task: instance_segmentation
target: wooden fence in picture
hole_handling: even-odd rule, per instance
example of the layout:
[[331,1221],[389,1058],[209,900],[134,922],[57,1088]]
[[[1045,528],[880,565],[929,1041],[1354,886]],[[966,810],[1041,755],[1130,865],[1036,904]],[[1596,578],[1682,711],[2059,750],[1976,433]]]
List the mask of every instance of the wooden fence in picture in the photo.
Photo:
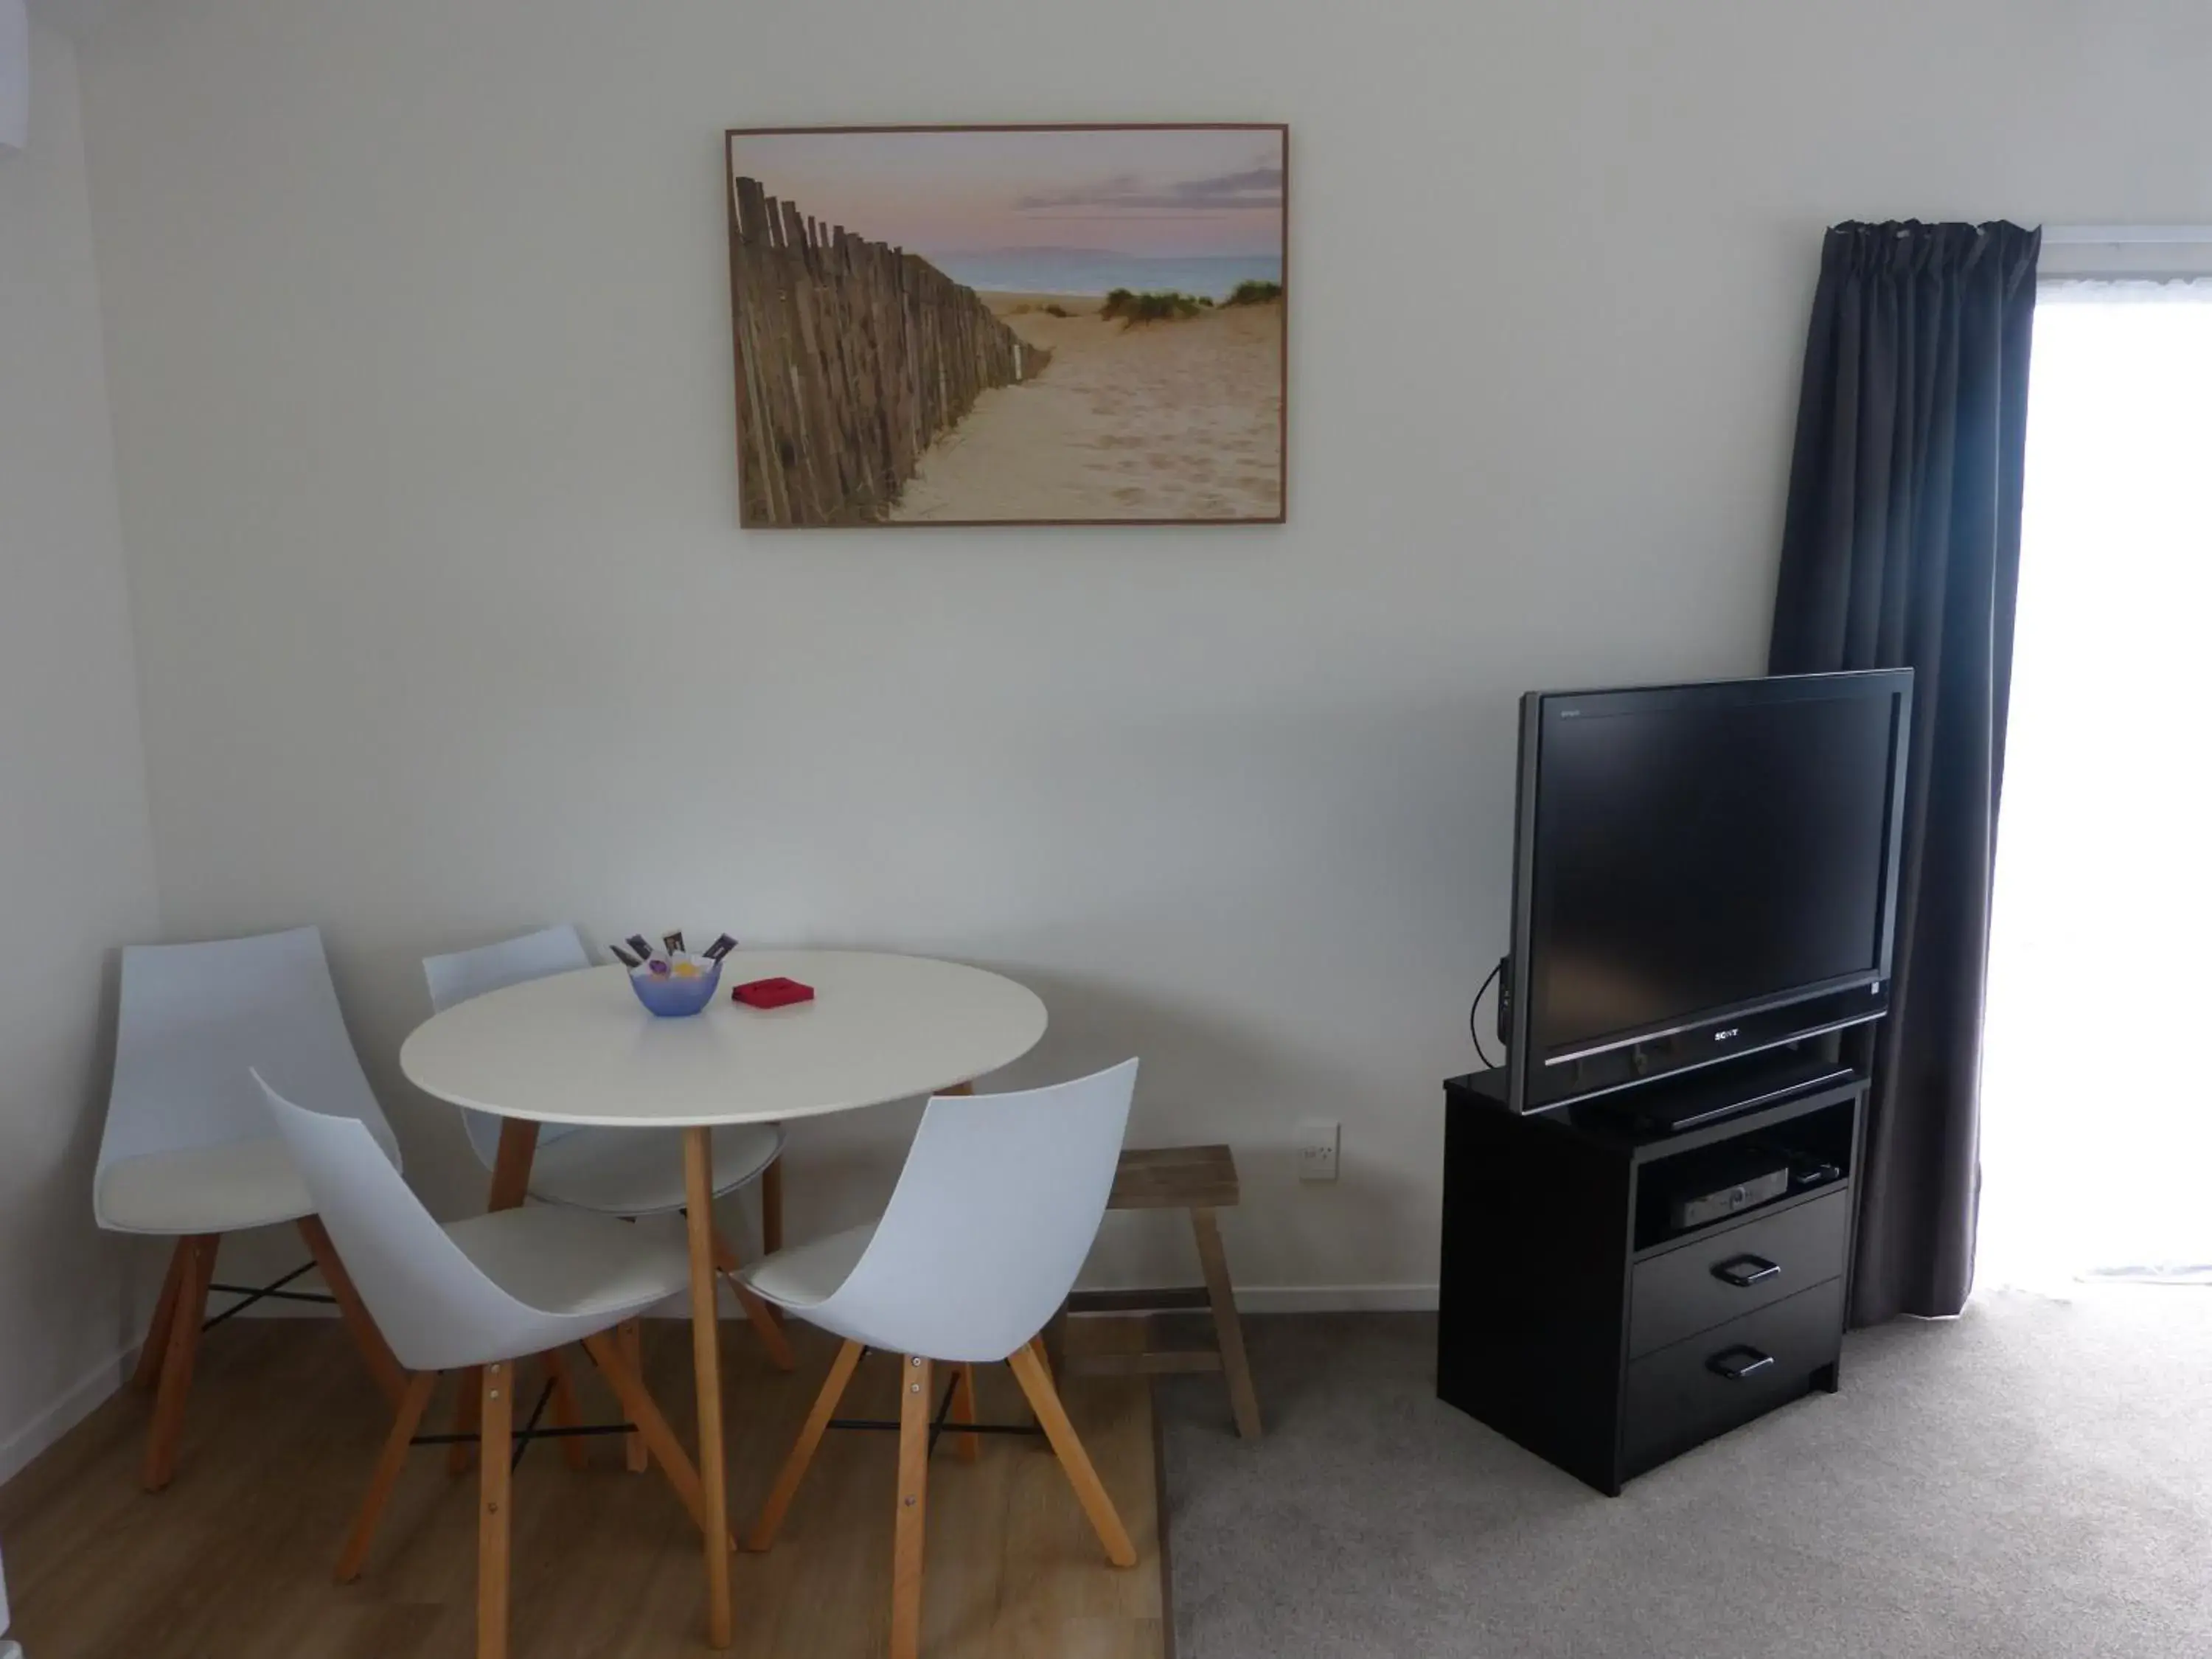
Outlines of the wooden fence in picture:
[[1042,366],[1045,353],[1025,348],[977,295],[921,258],[818,222],[748,177],[735,177],[732,248],[742,523],[748,526],[815,526],[873,522],[884,518],[929,445],[967,413],[984,389],[1017,382]]

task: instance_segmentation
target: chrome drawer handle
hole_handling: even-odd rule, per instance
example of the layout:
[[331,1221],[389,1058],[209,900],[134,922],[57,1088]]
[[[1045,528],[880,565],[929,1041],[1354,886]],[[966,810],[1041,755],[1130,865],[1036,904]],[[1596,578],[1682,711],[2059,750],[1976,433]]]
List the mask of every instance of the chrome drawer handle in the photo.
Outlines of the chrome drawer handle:
[[1780,1274],[1782,1269],[1779,1264],[1754,1255],[1744,1254],[1717,1264],[1710,1270],[1714,1277],[1739,1288],[1746,1288]]
[[1721,1352],[1707,1360],[1708,1368],[1729,1381],[1741,1380],[1775,1364],[1775,1358],[1746,1344]]

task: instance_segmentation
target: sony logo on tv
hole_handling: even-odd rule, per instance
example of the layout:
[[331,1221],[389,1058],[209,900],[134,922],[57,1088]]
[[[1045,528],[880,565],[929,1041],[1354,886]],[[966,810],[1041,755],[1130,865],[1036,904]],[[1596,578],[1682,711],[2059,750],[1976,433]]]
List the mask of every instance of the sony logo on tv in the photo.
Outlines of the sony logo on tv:
[[1741,1028],[1729,1028],[1714,1032],[1713,1041],[1723,1042],[1740,1036]]

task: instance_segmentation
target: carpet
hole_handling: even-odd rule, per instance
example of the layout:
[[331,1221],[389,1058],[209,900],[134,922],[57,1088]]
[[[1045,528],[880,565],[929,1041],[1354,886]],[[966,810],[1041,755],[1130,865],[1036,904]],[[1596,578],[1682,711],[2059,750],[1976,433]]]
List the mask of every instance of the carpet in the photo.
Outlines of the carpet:
[[2194,1286],[2084,1287],[2062,1299],[2007,1291],[1980,1297],[1956,1322],[1901,1322],[1847,1338],[1839,1395],[1812,1395],[1602,1497],[1434,1397],[1432,1316],[1371,1315],[1255,1316],[1246,1323],[1268,1437],[1251,1445],[1235,1438],[1217,1377],[1159,1382],[1176,1659],[1328,1659],[1351,1655],[1492,1658],[1932,1656],[1950,1659],[2190,1659],[2212,1655],[2212,1293]]

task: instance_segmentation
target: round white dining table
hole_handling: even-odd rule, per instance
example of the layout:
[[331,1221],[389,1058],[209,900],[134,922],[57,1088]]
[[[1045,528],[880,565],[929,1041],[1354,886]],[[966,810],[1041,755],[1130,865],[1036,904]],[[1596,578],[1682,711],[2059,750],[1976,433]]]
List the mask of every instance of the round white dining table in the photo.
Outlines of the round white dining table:
[[[960,963],[889,954],[818,950],[744,950],[726,957],[717,998],[696,1017],[659,1019],[635,1000],[621,967],[594,968],[519,983],[453,1006],[415,1030],[400,1051],[403,1074],[431,1096],[504,1119],[489,1203],[495,1210],[523,1202],[541,1126],[587,1126],[683,1132],[701,1479],[709,1523],[704,1532],[710,1644],[726,1648],[732,1634],[711,1198],[711,1130],[719,1126],[823,1115],[933,1093],[953,1092],[1030,1051],[1045,1032],[1047,1012],[1036,994],[1005,977]],[[776,976],[812,987],[813,1000],[759,1011],[731,1000],[734,986]]]

